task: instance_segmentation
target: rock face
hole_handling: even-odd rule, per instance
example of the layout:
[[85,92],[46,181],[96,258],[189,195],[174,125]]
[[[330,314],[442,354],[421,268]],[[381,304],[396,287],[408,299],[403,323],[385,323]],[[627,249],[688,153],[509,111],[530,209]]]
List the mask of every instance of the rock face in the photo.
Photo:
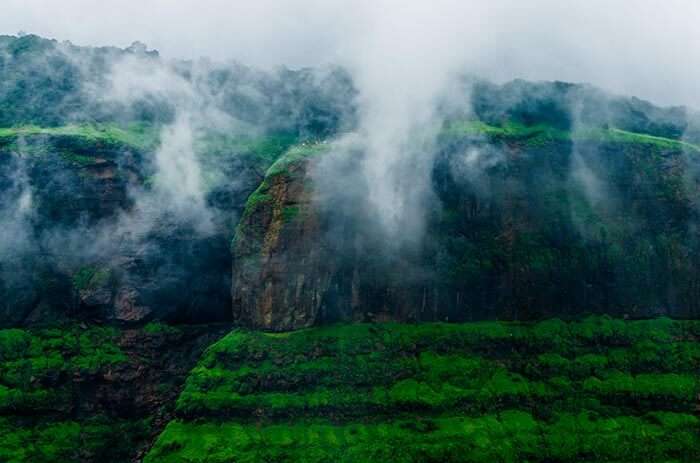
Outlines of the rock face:
[[238,226],[234,243],[234,260],[232,294],[235,320],[243,324],[278,330],[286,330],[311,326],[319,321],[324,296],[330,286],[335,264],[320,240],[320,224],[312,204],[312,187],[309,181],[309,164],[301,162],[280,169],[268,176],[248,201],[248,205]]
[[[686,318],[700,315],[700,213],[699,118],[683,108],[659,108],[638,99],[614,97],[584,85],[516,81],[500,86],[481,82],[465,84],[471,107],[438,107],[444,123],[422,178],[431,194],[410,196],[421,204],[413,210],[421,233],[398,230],[411,238],[387,236],[368,196],[370,189],[359,163],[364,153],[351,153],[341,159],[328,144],[309,140],[339,140],[359,129],[355,89],[345,71],[283,70],[270,74],[238,66],[215,66],[201,75],[189,63],[166,64],[139,45],[128,49],[85,49],[30,36],[0,38],[0,195],[0,327],[49,322],[66,315],[100,322],[137,323],[152,319],[189,322],[235,320],[245,326],[285,331],[335,321],[524,319],[595,312],[638,317],[660,314]],[[177,101],[150,93],[132,103],[92,97],[108,83],[114,59],[126,56],[175,74],[193,86],[194,95],[217,95],[210,103],[237,122],[231,133],[200,120],[188,150],[196,151],[203,186],[189,217],[156,195],[158,177],[157,136],[166,127],[177,133]],[[89,79],[80,72],[78,62],[90,63]],[[198,221],[202,209],[210,216]]]
[[[127,194],[128,183],[140,181],[139,166],[139,153],[86,142],[82,137],[32,135],[3,138],[0,142],[0,187],[3,197],[1,212],[4,224],[9,224],[2,241],[0,268],[0,289],[2,296],[0,323],[13,324],[28,319],[41,319],[50,306],[67,308],[73,304],[74,295],[71,290],[71,268],[77,266],[71,256],[74,247],[87,251],[94,243],[81,233],[86,227],[114,217],[119,211],[129,208],[131,201]],[[104,299],[104,295],[90,294],[92,300]]]
[[[0,35],[0,315],[0,327],[45,322],[68,315],[103,321],[136,322],[146,319],[205,322],[231,319],[231,270],[230,239],[247,197],[261,182],[266,168],[288,147],[301,139],[331,137],[342,128],[354,124],[356,91],[349,73],[340,68],[258,70],[236,63],[201,65],[189,61],[161,60],[157,52],[138,42],[127,49],[82,47],[21,33],[18,37]],[[173,92],[147,82],[152,77],[163,75],[177,84]],[[184,168],[174,159],[181,147],[187,162]],[[185,188],[175,171],[194,179]],[[154,195],[160,185],[171,197]],[[120,92],[122,79],[132,91]],[[184,192],[184,202],[172,198]],[[179,126],[183,116],[188,127]]]
[[[304,156],[294,152],[278,161],[256,192],[250,197],[235,237],[232,295],[234,319],[249,326],[277,331],[293,329],[340,320],[473,320],[489,318],[528,319],[546,316],[573,316],[592,312],[637,318],[661,314],[679,317],[698,317],[700,247],[694,233],[699,195],[696,179],[690,177],[697,148],[679,142],[606,129],[585,135],[543,128],[521,129],[508,133],[482,127],[478,131],[444,132],[431,176],[435,199],[425,216],[426,231],[419,243],[401,249],[387,240],[363,209],[362,199],[345,193],[342,181],[324,178],[330,173],[318,167],[325,156],[307,148]],[[476,155],[481,160],[477,172],[470,163]],[[329,195],[326,184],[342,185]],[[350,159],[348,172],[360,172]]]
[[0,193],[3,197],[0,213],[4,224],[11,224],[3,233],[0,248],[0,326],[47,322],[67,315],[104,321],[135,322],[154,318],[181,321],[218,321],[230,319],[230,256],[228,251],[232,222],[241,211],[246,198],[260,181],[260,175],[254,163],[233,156],[223,173],[238,181],[223,183],[209,191],[206,204],[212,216],[213,230],[203,235],[179,217],[153,208],[153,204],[137,199],[148,196],[148,178],[153,175],[150,152],[98,136],[21,133],[16,136],[0,138]]
[[[0,137],[0,189],[3,198],[0,273],[0,324],[43,323],[62,316],[129,323],[152,319],[183,321],[235,320],[243,325],[272,330],[288,330],[335,321],[525,319],[546,316],[572,316],[587,312],[636,317],[663,314],[678,317],[697,317],[700,309],[700,242],[696,237],[699,197],[696,145],[608,128],[582,134],[544,126],[494,126],[462,122],[448,125],[440,136],[430,176],[433,196],[425,206],[425,234],[408,245],[394,243],[382,231],[366,204],[366,187],[358,163],[362,156],[336,159],[331,170],[325,161],[336,154],[329,143],[302,143],[286,151],[263,175],[261,164],[237,155],[215,165],[224,180],[206,194],[207,206],[213,217],[213,232],[204,236],[191,224],[137,199],[147,190],[153,171],[147,151],[97,137],[38,133],[14,138]],[[238,216],[231,267],[229,240]]]

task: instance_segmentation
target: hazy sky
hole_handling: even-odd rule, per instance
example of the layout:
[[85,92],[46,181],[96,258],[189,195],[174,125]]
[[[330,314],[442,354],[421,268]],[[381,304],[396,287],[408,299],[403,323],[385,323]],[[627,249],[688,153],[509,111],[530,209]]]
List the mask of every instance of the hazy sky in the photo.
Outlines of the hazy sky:
[[424,66],[434,67],[438,73],[460,67],[500,81],[517,77],[592,82],[619,93],[634,94],[665,104],[685,103],[700,108],[700,2],[696,0],[590,0],[580,1],[550,0],[417,1],[365,0],[89,0],[1,0],[0,33],[14,34],[21,30],[83,45],[127,45],[139,39],[169,58],[207,56],[219,60],[234,59],[256,66],[290,65],[295,66],[331,63],[362,66],[395,61],[408,72]]

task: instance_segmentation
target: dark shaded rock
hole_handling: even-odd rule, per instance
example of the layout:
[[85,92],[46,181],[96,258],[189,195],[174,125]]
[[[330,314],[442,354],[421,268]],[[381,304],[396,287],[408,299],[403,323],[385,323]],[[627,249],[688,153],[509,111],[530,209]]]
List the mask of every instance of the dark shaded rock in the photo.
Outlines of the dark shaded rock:
[[230,319],[230,265],[229,244],[232,224],[244,206],[245,199],[260,181],[259,166],[251,159],[230,155],[218,164],[226,174],[236,178],[236,182],[222,182],[211,190],[207,200],[213,223],[212,229],[203,235],[182,218],[158,209],[145,209],[135,198],[148,196],[147,178],[153,173],[149,152],[142,153],[129,146],[86,139],[82,136],[26,135],[15,139],[3,138],[4,146],[0,146],[0,185],[2,222],[11,228],[3,233],[0,255],[0,326],[14,326],[25,323],[47,323],[67,316],[98,320],[133,322],[151,319],[166,319],[176,321],[221,321]]
[[309,166],[305,163],[297,163],[278,175],[269,176],[253,195],[260,199],[247,209],[238,226],[234,247],[233,282],[232,290],[235,321],[244,324],[274,330],[287,330],[311,326],[319,322],[324,294],[330,285],[336,263],[328,255],[320,236],[318,217],[313,209],[308,170]]
[[[390,241],[367,213],[363,196],[345,192],[341,178],[363,182],[357,161],[349,160],[344,171],[318,171],[318,157],[297,157],[282,169],[271,168],[265,181],[252,196],[236,232],[232,288],[234,319],[250,327],[281,331],[341,320],[382,321],[512,319],[536,319],[546,316],[573,317],[591,312],[636,318],[662,315],[693,318],[700,314],[698,277],[700,245],[694,233],[700,189],[686,174],[694,168],[695,147],[633,134],[617,140],[612,129],[594,138],[572,138],[568,131],[556,136],[523,129],[523,135],[442,138],[431,176],[436,202],[426,215],[426,232],[418,243],[403,247]],[[468,150],[495,151],[499,158],[474,176],[458,168]],[[334,195],[314,193],[322,183],[335,185]]]

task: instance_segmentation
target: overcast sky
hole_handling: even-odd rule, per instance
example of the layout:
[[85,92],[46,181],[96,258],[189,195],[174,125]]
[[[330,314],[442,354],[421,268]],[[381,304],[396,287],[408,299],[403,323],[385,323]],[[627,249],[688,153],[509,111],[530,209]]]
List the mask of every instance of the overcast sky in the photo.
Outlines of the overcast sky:
[[410,72],[426,67],[438,73],[461,68],[498,80],[521,78],[591,82],[618,93],[638,95],[662,104],[687,104],[700,108],[700,0],[591,0],[579,1],[551,0],[415,1],[365,0],[90,0],[1,0],[0,33],[13,34],[22,31],[85,45],[127,45],[138,39],[168,57],[189,58],[208,56],[217,60],[233,59],[252,65],[267,67],[282,64],[297,66],[336,63],[363,68],[365,75],[384,72],[386,66],[373,67],[382,61],[395,62],[401,71]]

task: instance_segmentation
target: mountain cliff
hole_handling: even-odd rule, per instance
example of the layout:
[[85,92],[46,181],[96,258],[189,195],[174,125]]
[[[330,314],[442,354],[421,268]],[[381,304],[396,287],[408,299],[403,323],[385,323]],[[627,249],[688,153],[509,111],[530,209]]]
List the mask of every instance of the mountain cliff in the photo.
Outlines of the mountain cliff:
[[662,108],[634,97],[615,96],[585,84],[515,81],[497,85],[464,74],[437,101],[429,119],[404,133],[380,118],[363,124],[366,107],[349,73],[341,68],[256,70],[238,63],[168,60],[139,42],[125,49],[84,47],[28,35],[0,37],[0,462],[254,462],[267,461],[436,462],[699,461],[700,269],[700,118],[687,107]]
[[[664,314],[680,317],[697,317],[697,216],[698,190],[690,177],[699,148],[689,143],[611,128],[563,130],[547,125],[487,125],[480,121],[450,121],[441,132],[431,179],[435,194],[430,207],[426,232],[421,242],[406,249],[396,249],[369,220],[362,220],[362,206],[346,190],[332,191],[333,196],[314,194],[335,172],[329,172],[323,158],[334,155],[326,143],[293,148],[268,170],[265,180],[249,199],[234,240],[234,314],[253,326],[281,330],[340,320],[469,320],[489,318],[529,319],[550,316],[576,316],[589,311],[636,318]],[[341,175],[353,176],[358,160],[348,159]]]
[[[68,317],[133,322],[154,319],[207,322],[229,320],[251,327],[286,330],[336,321],[525,319],[598,313],[638,318],[661,314],[684,318],[698,316],[698,154],[697,117],[685,108],[660,108],[636,98],[617,97],[585,85],[515,81],[500,86],[465,77],[459,90],[469,103],[441,105],[434,140],[423,148],[430,193],[412,201],[421,201],[421,234],[404,231],[404,240],[386,235],[367,206],[370,189],[361,166],[368,154],[347,141],[364,137],[356,124],[352,85],[344,71],[284,70],[266,73],[235,64],[228,67],[184,62],[167,63],[144,47],[93,49],[26,36],[3,38],[1,106],[5,128],[0,130],[0,183],[4,232],[0,270],[0,324],[11,325]],[[122,72],[129,78],[153,70],[192,90],[137,92],[130,98],[115,98]],[[208,126],[211,111],[225,127]]]

